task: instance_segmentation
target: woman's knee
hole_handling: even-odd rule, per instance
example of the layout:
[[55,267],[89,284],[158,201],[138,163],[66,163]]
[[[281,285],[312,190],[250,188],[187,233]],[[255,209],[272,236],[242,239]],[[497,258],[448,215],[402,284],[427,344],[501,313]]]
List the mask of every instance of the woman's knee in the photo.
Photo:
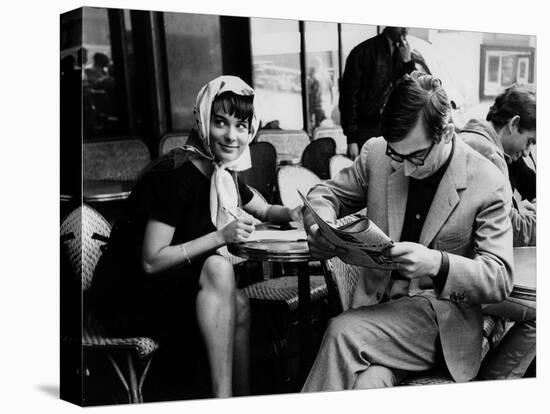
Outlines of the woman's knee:
[[213,255],[207,258],[202,268],[199,282],[202,289],[214,290],[219,292],[232,293],[236,290],[235,276],[232,264],[227,260],[221,256],[217,255]]

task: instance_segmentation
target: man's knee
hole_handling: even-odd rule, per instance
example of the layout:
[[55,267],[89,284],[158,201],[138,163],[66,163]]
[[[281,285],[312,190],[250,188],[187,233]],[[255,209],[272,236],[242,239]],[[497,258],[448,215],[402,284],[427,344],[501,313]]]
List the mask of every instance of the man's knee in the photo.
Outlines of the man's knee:
[[202,289],[212,290],[221,293],[231,293],[235,291],[236,287],[234,271],[231,263],[221,256],[217,255],[213,255],[207,258],[202,268],[199,282]]
[[360,321],[356,313],[352,312],[344,312],[330,320],[327,327],[326,334],[331,340],[344,341],[347,343],[352,343],[359,342],[364,343],[369,341],[369,330],[365,328],[365,321]]
[[391,387],[398,384],[402,376],[400,373],[386,367],[379,365],[370,365],[368,368],[359,374],[354,385],[354,389],[369,389]]

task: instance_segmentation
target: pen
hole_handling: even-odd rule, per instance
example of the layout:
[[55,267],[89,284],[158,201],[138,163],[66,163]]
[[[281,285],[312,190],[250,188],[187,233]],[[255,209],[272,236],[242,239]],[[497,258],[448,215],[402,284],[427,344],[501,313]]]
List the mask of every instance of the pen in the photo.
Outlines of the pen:
[[240,218],[238,217],[232,212],[225,207],[223,207],[224,211],[228,213],[230,215],[235,219],[237,220]]

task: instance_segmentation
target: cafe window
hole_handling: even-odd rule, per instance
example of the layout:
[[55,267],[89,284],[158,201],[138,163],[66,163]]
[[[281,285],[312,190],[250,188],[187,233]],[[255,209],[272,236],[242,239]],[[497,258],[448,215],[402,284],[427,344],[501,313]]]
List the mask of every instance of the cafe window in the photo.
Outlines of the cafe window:
[[250,23],[253,70],[253,85],[257,94],[257,104],[262,125],[278,126],[283,129],[302,129],[304,125],[302,106],[302,93],[300,59],[300,34],[298,21],[294,20],[251,18]]
[[305,22],[306,80],[308,103],[308,122],[311,130],[321,126],[330,126],[339,125],[338,98],[338,88],[339,66],[338,55],[339,51],[338,38],[338,28],[336,23],[320,22]]
[[526,47],[514,47],[481,45],[480,92],[480,98],[483,99],[491,98],[499,94],[506,88],[515,84],[533,86],[534,84],[534,48]]
[[[113,56],[111,25],[114,16],[109,16],[110,10],[98,8],[83,8],[82,52],[83,124],[84,139],[88,140],[116,135],[128,131],[129,127],[126,116],[128,109],[124,107],[122,96],[123,90],[120,72],[116,66],[121,60]],[[131,26],[126,29],[131,31]]]
[[197,94],[202,86],[215,77],[222,75],[222,54],[220,38],[220,16],[182,13],[169,13],[164,14],[164,26],[166,42],[166,53],[171,113],[171,129],[177,131],[188,130],[194,127],[194,120],[192,112]]

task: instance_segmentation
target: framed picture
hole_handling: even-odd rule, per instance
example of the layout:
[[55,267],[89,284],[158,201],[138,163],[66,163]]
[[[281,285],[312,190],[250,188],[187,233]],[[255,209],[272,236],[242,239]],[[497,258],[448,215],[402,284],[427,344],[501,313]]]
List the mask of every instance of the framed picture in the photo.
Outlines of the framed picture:
[[525,85],[533,85],[534,81],[535,53],[535,49],[531,47],[499,46],[486,45],[481,45],[480,72],[480,100],[487,99],[494,97],[508,87],[514,84]]

